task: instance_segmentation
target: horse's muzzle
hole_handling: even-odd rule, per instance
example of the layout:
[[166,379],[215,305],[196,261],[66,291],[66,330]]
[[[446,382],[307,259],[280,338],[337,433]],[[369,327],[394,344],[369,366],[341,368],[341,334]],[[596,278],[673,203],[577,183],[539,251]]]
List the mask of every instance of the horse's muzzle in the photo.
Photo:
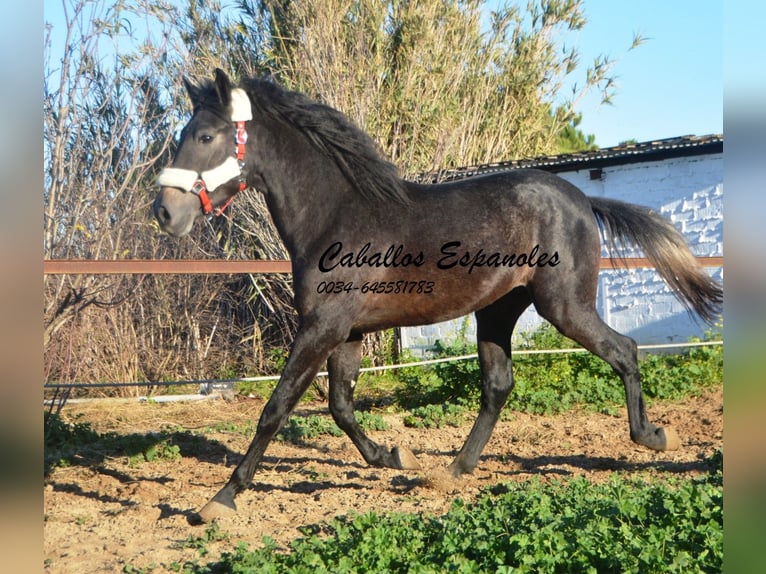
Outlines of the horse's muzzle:
[[189,233],[197,216],[200,215],[199,201],[196,196],[171,187],[161,187],[159,192],[153,204],[153,213],[162,230],[172,236],[181,237]]

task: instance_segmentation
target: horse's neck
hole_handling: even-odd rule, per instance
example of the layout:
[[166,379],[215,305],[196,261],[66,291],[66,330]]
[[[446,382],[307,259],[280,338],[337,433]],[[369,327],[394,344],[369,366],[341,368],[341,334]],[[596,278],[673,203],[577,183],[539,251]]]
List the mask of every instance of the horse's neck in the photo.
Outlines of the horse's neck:
[[279,138],[290,137],[291,141],[286,146],[284,140],[278,145],[271,141],[261,145],[261,149],[272,150],[262,160],[261,172],[266,188],[266,201],[273,220],[292,258],[298,256],[310,246],[322,240],[333,225],[338,223],[344,214],[364,217],[365,203],[351,188],[349,183],[330,159],[320,153],[303,137],[296,133],[286,134],[282,131]]
[[[266,200],[271,216],[282,240],[290,255],[294,259],[299,256],[304,248],[316,242],[323,234],[327,226],[325,222],[326,214],[319,206],[314,206],[316,188],[312,189],[301,185],[297,185],[286,188],[280,188],[270,187]],[[301,206],[292,201],[298,197],[307,197]]]

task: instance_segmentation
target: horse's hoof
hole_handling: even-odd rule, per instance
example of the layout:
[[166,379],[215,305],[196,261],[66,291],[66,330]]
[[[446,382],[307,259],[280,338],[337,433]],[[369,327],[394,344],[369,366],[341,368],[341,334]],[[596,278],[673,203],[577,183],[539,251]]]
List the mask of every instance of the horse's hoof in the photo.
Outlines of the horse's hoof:
[[681,447],[681,443],[680,439],[675,430],[671,427],[666,427],[658,429],[658,434],[661,434],[664,441],[664,448],[661,450],[668,451],[672,451],[677,450]]
[[236,511],[236,506],[229,506],[214,499],[206,504],[198,513],[194,514],[189,517],[189,524],[196,525],[210,523],[216,520],[224,517],[233,515]]
[[447,468],[446,469],[441,468],[430,471],[424,480],[423,485],[428,488],[444,493],[448,493],[453,492],[459,488],[460,483],[459,476],[455,475],[451,469]]
[[464,474],[469,474],[473,473],[475,466],[467,467],[456,458],[446,469],[446,472],[454,479],[458,479]]
[[404,447],[397,447],[392,448],[392,454],[396,463],[398,468],[402,470],[420,470],[421,466],[414,454],[408,449]]

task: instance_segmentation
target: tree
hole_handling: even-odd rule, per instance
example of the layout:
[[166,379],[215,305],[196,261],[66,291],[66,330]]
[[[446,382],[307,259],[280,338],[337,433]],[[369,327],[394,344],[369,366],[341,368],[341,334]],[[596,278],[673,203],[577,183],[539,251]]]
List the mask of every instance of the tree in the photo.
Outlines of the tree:
[[586,136],[578,127],[583,118],[580,113],[561,129],[558,135],[558,153],[563,154],[596,149],[598,148],[595,142],[595,136],[591,134]]
[[[64,29],[54,36],[52,27],[47,26],[44,93],[44,184],[43,245],[45,258],[114,259],[132,257],[160,257],[179,251],[175,245],[160,238],[157,227],[150,217],[148,198],[157,172],[170,156],[175,125],[183,108],[175,82],[180,82],[166,32],[173,18],[156,10],[161,5],[126,2],[108,6],[81,0],[64,0]],[[122,380],[138,377],[143,371],[140,363],[137,327],[147,314],[143,305],[159,299],[145,291],[154,281],[142,282],[140,278],[111,276],[45,276],[44,343],[47,378],[68,382],[85,372],[87,377]],[[147,29],[144,43],[131,44],[140,34],[133,23],[147,21],[165,40],[154,40]],[[132,306],[121,305],[136,295]],[[54,37],[63,44],[54,46]]]
[[584,74],[584,80],[568,99],[558,105],[565,77],[579,72],[577,51],[564,45],[567,33],[581,29],[586,23],[579,0],[545,0],[530,2],[525,10],[516,5],[504,5],[487,17],[485,5],[479,1],[441,1],[315,0],[299,2],[265,0],[248,13],[268,14],[272,35],[265,61],[274,75],[293,88],[307,92],[346,112],[378,140],[387,155],[408,175],[558,152],[559,137],[565,138],[578,121],[573,106],[586,91],[598,88],[607,101],[615,88],[610,74],[615,61],[603,55]]
[[[61,31],[47,27],[44,94],[44,257],[50,259],[186,258],[232,256],[279,257],[278,249],[234,252],[225,236],[242,236],[228,221],[212,232],[180,241],[162,235],[150,211],[157,173],[171,160],[176,130],[187,120],[188,104],[181,80],[184,74],[195,72],[189,50],[198,50],[206,38],[188,34],[195,24],[192,3],[187,14],[163,0],[130,0],[111,5],[80,0],[63,0],[64,18]],[[286,345],[293,316],[289,295],[249,277],[233,279],[211,276],[62,276],[45,276],[44,341],[45,378],[48,382],[157,380],[216,376],[232,364],[265,366],[264,344]],[[269,341],[269,328],[260,329],[259,323],[274,325],[275,340]],[[273,320],[274,312],[284,312],[284,320]],[[265,208],[258,207],[252,217],[265,214]],[[275,282],[290,282],[280,275]],[[251,243],[244,236],[240,245]]]

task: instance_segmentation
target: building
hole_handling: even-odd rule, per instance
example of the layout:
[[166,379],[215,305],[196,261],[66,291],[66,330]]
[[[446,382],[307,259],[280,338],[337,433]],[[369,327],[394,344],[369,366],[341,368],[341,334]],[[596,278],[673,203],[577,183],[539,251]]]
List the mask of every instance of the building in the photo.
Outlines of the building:
[[[672,221],[682,233],[696,256],[723,256],[723,135],[704,136],[688,136],[619,146],[603,149],[460,169],[438,175],[441,180],[457,179],[501,171],[532,167],[553,172],[577,186],[587,195],[613,198],[653,208]],[[616,330],[632,337],[640,344],[682,342],[693,336],[702,336],[708,327],[689,314],[653,269],[602,270],[599,281],[598,313]],[[428,326],[401,328],[401,347],[419,355],[427,352],[438,340],[445,342],[464,336],[472,343],[475,339],[475,320],[472,316]],[[516,328],[516,338],[539,327],[543,321],[531,307],[522,316]],[[707,269],[716,280],[723,281],[723,267]],[[639,251],[625,253],[628,256],[640,256]]]

